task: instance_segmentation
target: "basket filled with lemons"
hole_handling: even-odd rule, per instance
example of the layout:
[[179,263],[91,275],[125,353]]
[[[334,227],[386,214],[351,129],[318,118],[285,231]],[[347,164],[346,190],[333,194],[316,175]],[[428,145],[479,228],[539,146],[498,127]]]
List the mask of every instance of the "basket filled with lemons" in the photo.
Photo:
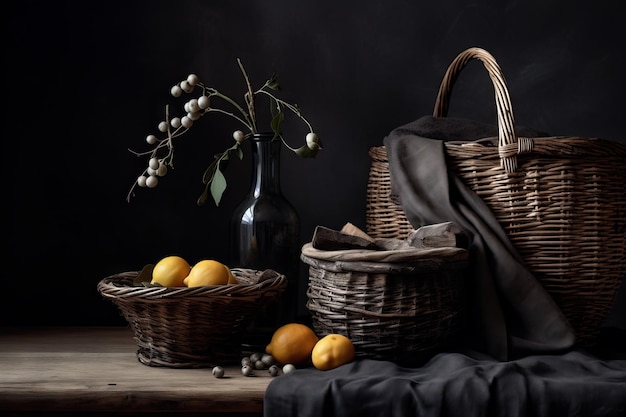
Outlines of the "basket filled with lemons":
[[269,303],[281,295],[286,290],[287,280],[285,276],[273,270],[260,271],[251,269],[233,268],[213,259],[204,259],[192,265],[180,256],[166,256],[154,264],[146,265],[141,271],[125,272],[104,278],[96,286],[100,294],[114,303],[132,328],[138,348],[137,355],[140,362],[149,366],[162,366],[174,368],[203,368],[236,361],[241,358],[241,337],[255,316]]

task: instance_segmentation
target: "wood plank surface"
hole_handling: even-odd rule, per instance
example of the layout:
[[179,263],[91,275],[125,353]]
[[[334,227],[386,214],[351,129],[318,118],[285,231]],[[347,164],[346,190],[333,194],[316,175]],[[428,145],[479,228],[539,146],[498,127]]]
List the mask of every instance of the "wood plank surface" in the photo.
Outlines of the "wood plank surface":
[[0,328],[0,414],[9,411],[33,412],[138,413],[152,412],[195,413],[263,413],[263,393],[272,379],[267,370],[257,370],[254,377],[242,376],[239,365],[225,366],[225,378],[215,378],[210,369],[179,369],[146,366],[140,363],[135,354],[136,348],[131,330],[123,327],[104,327],[98,328],[65,327],[61,328]]

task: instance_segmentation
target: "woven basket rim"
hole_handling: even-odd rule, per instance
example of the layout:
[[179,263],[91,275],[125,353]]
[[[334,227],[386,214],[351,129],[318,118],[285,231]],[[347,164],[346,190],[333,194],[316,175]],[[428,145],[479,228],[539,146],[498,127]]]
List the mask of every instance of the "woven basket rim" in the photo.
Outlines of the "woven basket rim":
[[258,298],[276,292],[281,292],[287,287],[287,279],[285,275],[269,269],[264,271],[242,268],[232,268],[231,270],[237,279],[263,279],[261,282],[192,287],[151,287],[128,285],[141,271],[129,271],[116,274],[104,278],[97,284],[97,288],[103,297],[112,299],[137,300],[167,300],[194,299],[200,301],[210,301],[219,298],[242,298]]
[[[626,154],[626,144],[615,140],[591,137],[567,136],[550,136],[542,137],[525,138],[532,144],[532,149],[524,154],[517,154],[522,157],[531,158],[535,156],[552,156],[556,158],[571,157],[587,158],[591,156],[602,157],[612,159],[624,158]],[[487,137],[470,141],[445,141],[444,145],[447,151],[456,150],[473,150],[483,158],[485,153],[489,153],[499,157],[501,153],[498,148],[497,137]],[[370,147],[369,155],[373,161],[388,162],[386,148],[383,144]],[[509,153],[517,153],[517,148],[510,147]],[[470,154],[469,159],[474,158]]]

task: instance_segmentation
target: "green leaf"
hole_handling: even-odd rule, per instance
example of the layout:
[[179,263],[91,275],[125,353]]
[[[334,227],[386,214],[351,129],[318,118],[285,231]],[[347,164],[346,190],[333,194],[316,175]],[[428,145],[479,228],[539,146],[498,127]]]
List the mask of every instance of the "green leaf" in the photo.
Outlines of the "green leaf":
[[243,151],[239,145],[238,143],[237,146],[234,146],[228,150],[228,154],[231,155],[233,155],[239,158],[239,160],[242,160],[244,155],[243,152]]
[[306,158],[315,158],[317,154],[318,150],[312,150],[305,145],[302,146],[294,151],[299,157]]
[[197,205],[199,206],[203,206],[206,202],[208,198],[208,185],[206,185],[203,192],[200,196],[197,201]]
[[284,113],[278,102],[274,98],[270,97],[270,111],[272,116],[271,125],[272,130],[275,134],[279,134],[281,130],[282,124],[284,120]]
[[266,83],[267,86],[271,89],[276,91],[280,91],[281,89],[278,81],[278,77],[274,72],[271,77]]
[[202,180],[204,184],[208,184],[210,182],[217,167],[217,161],[213,161],[205,171],[203,175],[203,176]]
[[133,282],[134,286],[140,286],[144,284],[142,283],[150,283],[152,279],[152,273],[154,268],[154,264],[148,264],[144,266],[144,267],[138,275],[134,278]]
[[219,206],[222,196],[226,188],[227,184],[226,180],[222,172],[218,168],[215,173],[211,182],[210,187],[211,194],[215,202],[216,206]]
[[281,109],[279,104],[275,98],[271,96],[269,97],[270,113],[273,119],[281,113]]

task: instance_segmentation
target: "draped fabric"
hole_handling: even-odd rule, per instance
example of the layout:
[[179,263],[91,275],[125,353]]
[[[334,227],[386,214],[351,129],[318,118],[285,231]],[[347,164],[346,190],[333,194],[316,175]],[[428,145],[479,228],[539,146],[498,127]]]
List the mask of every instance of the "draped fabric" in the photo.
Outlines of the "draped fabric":
[[[388,156],[393,194],[397,195],[409,222],[416,228],[421,225],[452,221],[468,235],[470,242],[470,306],[468,346],[502,361],[530,354],[562,351],[573,347],[575,338],[573,330],[551,297],[525,265],[491,211],[481,199],[448,170],[445,159],[444,140],[471,140],[488,137],[496,132],[495,127],[468,120],[451,118],[436,118],[428,116],[392,131],[384,140]],[[524,136],[537,136],[537,133],[522,127]]]
[[264,401],[264,416],[269,417],[359,417],[374,416],[397,417],[471,417],[475,416],[514,417],[530,416],[537,417],[620,417],[626,415],[626,359],[602,359],[580,350],[558,355],[533,355],[512,361],[498,361],[486,358],[479,358],[459,353],[440,353],[420,368],[406,368],[392,362],[362,359],[329,371],[320,371],[314,368],[299,369],[294,372],[277,377],[269,384]]

